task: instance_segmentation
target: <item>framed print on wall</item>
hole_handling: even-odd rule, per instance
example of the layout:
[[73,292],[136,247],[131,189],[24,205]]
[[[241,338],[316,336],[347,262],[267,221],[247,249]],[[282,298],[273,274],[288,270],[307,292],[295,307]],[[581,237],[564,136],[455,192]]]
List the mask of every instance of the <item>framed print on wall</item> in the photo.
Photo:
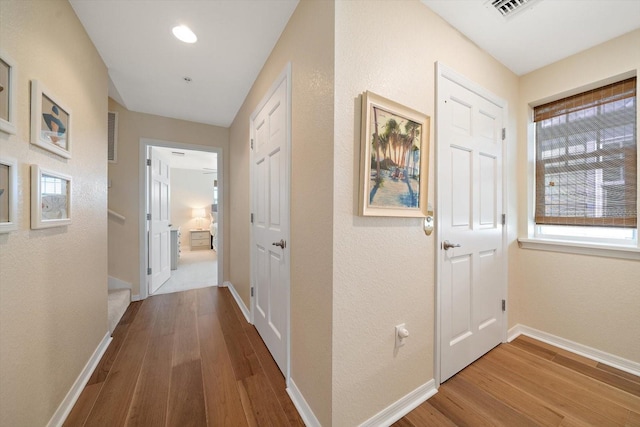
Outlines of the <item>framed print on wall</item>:
[[16,134],[16,109],[15,105],[16,94],[17,68],[15,63],[4,51],[0,49],[0,131],[10,134]]
[[362,98],[361,147],[360,178],[360,216],[427,217],[428,164],[430,125],[429,116],[367,91]]
[[72,178],[66,175],[45,169],[41,168],[37,165],[31,165],[31,229],[37,229],[55,227],[71,224],[71,190]]
[[0,157],[0,233],[6,233],[11,231],[17,229],[17,210],[16,206],[17,200],[17,160],[10,158]]
[[71,121],[71,110],[65,107],[37,80],[31,80],[31,143],[66,158],[71,158],[71,141],[70,137]]

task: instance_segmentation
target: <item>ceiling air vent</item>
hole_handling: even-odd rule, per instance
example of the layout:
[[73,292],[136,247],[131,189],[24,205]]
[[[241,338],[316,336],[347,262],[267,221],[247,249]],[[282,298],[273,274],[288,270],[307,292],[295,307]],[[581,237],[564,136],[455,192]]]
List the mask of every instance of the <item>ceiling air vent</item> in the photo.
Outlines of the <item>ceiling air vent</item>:
[[537,2],[539,0],[490,0],[486,3],[489,4],[496,10],[505,18],[510,18],[517,13],[530,7],[532,4]]

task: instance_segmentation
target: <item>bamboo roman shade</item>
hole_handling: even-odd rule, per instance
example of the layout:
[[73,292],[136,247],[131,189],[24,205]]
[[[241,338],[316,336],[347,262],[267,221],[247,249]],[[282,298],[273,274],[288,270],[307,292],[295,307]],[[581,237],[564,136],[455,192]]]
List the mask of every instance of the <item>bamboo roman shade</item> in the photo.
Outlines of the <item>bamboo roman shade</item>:
[[533,108],[536,133],[536,197],[535,222],[539,224],[620,227],[635,228],[637,223],[637,175],[636,77]]

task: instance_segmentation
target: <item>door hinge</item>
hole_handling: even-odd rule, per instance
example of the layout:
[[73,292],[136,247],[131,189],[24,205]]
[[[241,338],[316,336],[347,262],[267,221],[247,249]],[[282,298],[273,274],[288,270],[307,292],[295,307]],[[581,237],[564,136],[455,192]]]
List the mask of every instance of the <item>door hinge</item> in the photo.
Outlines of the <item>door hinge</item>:
[[506,300],[503,299],[502,302],[502,311],[505,312],[506,310]]
[[152,270],[149,266],[149,268],[147,268],[147,274],[150,275],[152,274]]
[[502,140],[504,141],[506,138],[506,128],[502,128]]
[[506,226],[506,214],[502,214],[502,218],[501,219],[503,227],[505,224]]
[[147,220],[151,220],[151,214],[149,213],[148,212],[146,216]]
[[146,161],[146,165],[149,166],[151,166],[151,159],[147,159]]
[[251,297],[255,296],[254,295],[254,287],[251,287]]
[[254,215],[252,212],[250,215],[250,221],[253,225],[254,221]]
[[253,138],[251,139],[250,140],[250,144],[252,151],[254,147],[254,142]]

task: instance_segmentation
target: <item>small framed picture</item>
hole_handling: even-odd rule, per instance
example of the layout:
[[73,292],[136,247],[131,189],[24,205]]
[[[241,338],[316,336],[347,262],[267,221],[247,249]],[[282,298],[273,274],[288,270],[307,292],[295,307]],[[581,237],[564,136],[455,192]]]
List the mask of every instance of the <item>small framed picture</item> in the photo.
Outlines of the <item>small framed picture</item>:
[[16,134],[16,103],[15,105],[16,94],[17,68],[15,63],[4,51],[0,49],[0,131],[10,134]]
[[31,165],[31,229],[37,229],[64,226],[71,224],[71,193],[72,178],[66,175],[45,169],[41,168],[37,165]]
[[0,157],[0,233],[6,233],[17,229],[16,203],[17,199],[17,160],[10,158]]
[[37,80],[31,80],[31,143],[66,158],[71,158],[71,110],[65,106]]
[[360,185],[360,216],[427,217],[428,165],[430,121],[429,116],[368,91],[362,97]]

